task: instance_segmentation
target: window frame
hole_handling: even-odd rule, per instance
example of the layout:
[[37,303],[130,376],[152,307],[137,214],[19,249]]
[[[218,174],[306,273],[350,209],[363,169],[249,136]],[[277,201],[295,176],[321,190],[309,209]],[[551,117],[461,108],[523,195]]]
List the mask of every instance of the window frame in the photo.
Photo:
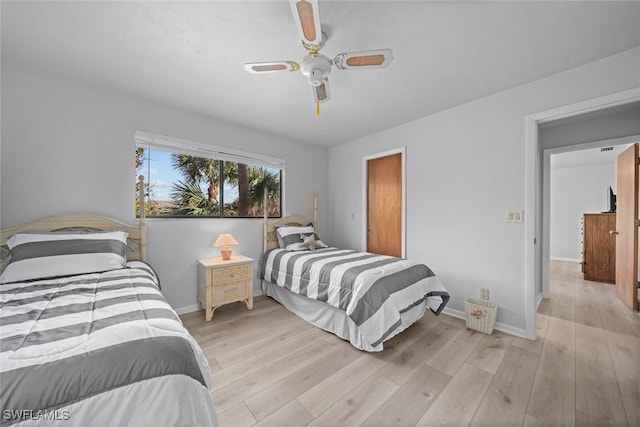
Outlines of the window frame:
[[[267,218],[279,219],[283,217],[284,160],[272,157],[245,152],[181,139],[152,134],[144,132],[136,132],[134,152],[139,148],[146,150],[164,151],[173,154],[180,154],[209,159],[218,161],[219,173],[220,178],[218,187],[219,211],[218,215],[160,215],[146,214],[144,218],[155,219],[264,219],[264,213],[258,216],[224,216],[224,185],[226,178],[224,171],[224,162],[230,162],[238,164],[243,164],[249,167],[260,167],[278,170],[279,192],[279,215],[267,215]],[[145,184],[149,184],[151,164],[145,154],[142,167],[146,170],[141,174],[145,176]],[[136,219],[140,217],[139,209],[135,203],[135,211]],[[147,191],[145,192],[145,203],[149,203]],[[135,200],[139,197],[137,190]]]

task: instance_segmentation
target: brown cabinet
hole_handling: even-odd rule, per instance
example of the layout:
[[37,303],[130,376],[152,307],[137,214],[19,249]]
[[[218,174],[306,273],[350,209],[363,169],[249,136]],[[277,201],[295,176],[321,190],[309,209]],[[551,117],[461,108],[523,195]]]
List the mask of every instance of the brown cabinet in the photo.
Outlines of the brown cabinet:
[[603,213],[601,214],[584,214],[582,227],[583,237],[582,271],[584,275],[584,280],[615,284],[615,235],[611,232],[616,230],[616,213]]

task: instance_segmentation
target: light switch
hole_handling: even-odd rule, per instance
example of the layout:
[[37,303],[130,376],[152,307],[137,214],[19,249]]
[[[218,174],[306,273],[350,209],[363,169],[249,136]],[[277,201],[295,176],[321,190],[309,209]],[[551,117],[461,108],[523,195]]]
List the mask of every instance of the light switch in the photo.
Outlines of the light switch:
[[509,211],[505,211],[505,222],[512,223],[522,223],[523,221],[523,210],[507,210]]

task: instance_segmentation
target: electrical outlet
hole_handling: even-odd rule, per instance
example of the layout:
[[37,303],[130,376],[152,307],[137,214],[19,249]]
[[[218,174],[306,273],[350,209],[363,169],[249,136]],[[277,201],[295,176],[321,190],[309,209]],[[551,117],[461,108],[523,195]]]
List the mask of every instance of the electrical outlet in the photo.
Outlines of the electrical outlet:
[[489,300],[489,289],[487,288],[481,288],[480,291],[480,298],[484,300]]

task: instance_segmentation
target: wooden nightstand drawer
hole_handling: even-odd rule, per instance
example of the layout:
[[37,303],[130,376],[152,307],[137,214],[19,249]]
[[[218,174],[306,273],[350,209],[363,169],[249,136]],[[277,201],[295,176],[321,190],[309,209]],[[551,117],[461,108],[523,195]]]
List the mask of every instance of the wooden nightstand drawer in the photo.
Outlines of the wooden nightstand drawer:
[[240,265],[217,268],[212,271],[213,277],[213,281],[215,286],[221,284],[240,281],[244,280],[248,280],[250,273],[250,264]]
[[239,282],[217,286],[212,286],[212,293],[211,297],[214,302],[219,302],[231,299],[235,300],[248,298],[248,284],[245,282]]

